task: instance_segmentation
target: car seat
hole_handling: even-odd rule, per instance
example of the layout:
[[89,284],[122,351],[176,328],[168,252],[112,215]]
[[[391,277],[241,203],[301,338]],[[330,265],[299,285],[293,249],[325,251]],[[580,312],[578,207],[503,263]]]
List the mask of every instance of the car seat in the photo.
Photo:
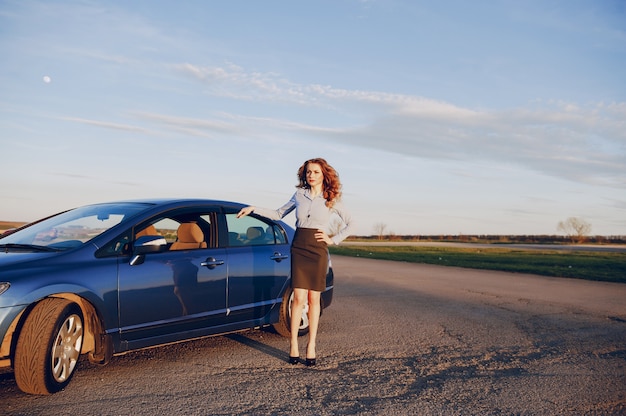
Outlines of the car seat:
[[262,227],[258,227],[254,226],[256,227],[250,227],[247,229],[246,236],[246,244],[250,244],[252,245],[257,244],[261,244],[265,241],[264,240],[265,233]]
[[157,231],[154,225],[150,225],[136,233],[135,238],[138,238],[142,236],[158,236],[160,235]]
[[169,250],[182,250],[191,249],[206,248],[207,244],[204,240],[204,235],[200,227],[195,223],[183,223],[179,225],[177,232],[177,241],[172,244]]

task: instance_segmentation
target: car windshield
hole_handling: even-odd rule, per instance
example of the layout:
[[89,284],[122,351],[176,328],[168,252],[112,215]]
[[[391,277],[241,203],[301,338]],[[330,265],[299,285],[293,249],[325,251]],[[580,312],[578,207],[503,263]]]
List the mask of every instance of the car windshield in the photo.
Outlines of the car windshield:
[[146,209],[149,205],[142,203],[115,203],[113,204],[102,204],[86,206],[70,210],[35,223],[21,230],[0,238],[0,249],[16,248],[20,249],[65,250],[77,247],[94,238],[128,218],[141,211]]

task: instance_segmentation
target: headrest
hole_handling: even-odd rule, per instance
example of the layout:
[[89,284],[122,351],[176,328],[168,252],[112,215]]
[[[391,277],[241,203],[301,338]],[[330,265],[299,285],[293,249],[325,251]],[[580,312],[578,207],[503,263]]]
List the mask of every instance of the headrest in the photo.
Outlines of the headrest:
[[194,243],[201,243],[204,239],[204,235],[202,231],[199,226],[195,223],[183,223],[178,227],[177,236],[179,242]]
[[247,229],[247,233],[246,235],[247,239],[251,240],[254,239],[261,237],[264,233],[263,228],[261,227],[250,227]]
[[136,238],[143,236],[146,236],[159,235],[154,225],[150,225],[148,226],[142,230],[136,233]]

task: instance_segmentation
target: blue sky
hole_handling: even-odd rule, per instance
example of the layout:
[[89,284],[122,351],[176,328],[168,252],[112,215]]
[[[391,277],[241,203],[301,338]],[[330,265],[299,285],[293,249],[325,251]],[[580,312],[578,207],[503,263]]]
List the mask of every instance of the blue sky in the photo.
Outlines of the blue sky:
[[30,221],[70,207],[94,202],[151,197],[193,197],[225,199],[266,207],[282,206],[295,190],[297,168],[308,158],[324,157],[339,171],[344,187],[344,202],[352,212],[360,235],[375,234],[375,224],[385,224],[387,233],[405,234],[557,234],[557,223],[571,216],[586,219],[596,235],[626,235],[626,2],[619,0],[438,1],[404,0],[249,1],[62,1],[0,0],[0,161],[4,178],[0,183],[0,220]]

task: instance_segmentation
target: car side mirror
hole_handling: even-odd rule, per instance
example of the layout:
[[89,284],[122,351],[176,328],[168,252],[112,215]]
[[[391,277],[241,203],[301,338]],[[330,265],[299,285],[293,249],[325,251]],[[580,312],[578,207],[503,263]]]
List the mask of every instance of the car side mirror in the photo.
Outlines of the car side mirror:
[[167,242],[165,238],[161,236],[142,236],[135,241],[133,245],[133,256],[130,262],[130,265],[138,265],[143,263],[145,254],[163,251],[164,248],[167,247]]

